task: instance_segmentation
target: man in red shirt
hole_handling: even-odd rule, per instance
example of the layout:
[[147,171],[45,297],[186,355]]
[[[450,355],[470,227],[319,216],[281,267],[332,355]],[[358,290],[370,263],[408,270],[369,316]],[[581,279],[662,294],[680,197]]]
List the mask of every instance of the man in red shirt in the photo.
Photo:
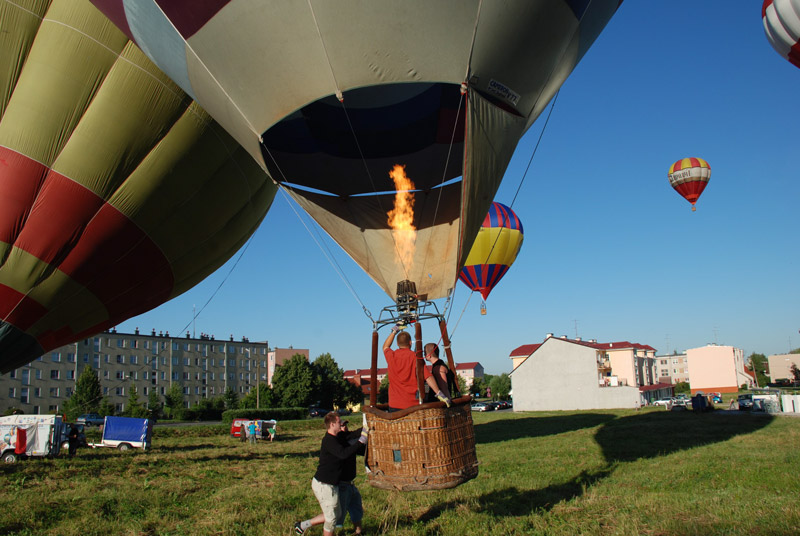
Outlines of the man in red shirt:
[[[416,382],[416,354],[411,349],[411,337],[409,333],[400,330],[400,326],[394,325],[383,346],[383,350],[388,366],[389,392],[389,410],[398,410],[407,408],[421,403]],[[397,351],[390,348],[397,335]]]

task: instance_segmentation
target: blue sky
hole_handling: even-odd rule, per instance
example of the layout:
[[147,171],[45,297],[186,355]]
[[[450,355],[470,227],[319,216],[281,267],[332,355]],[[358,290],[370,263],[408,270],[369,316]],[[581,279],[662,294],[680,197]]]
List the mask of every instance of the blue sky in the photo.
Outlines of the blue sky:
[[[510,351],[523,344],[541,342],[547,333],[607,342],[625,340],[651,345],[664,354],[717,342],[768,355],[800,347],[800,267],[797,236],[800,225],[798,163],[800,156],[800,71],[773,51],[763,32],[759,3],[724,0],[650,2],[626,1],[562,88],[528,174],[522,179],[548,111],[522,139],[495,200],[509,204],[522,183],[513,208],[524,223],[525,240],[515,264],[487,299],[488,315],[480,316],[480,297],[458,283],[449,318],[456,362],[479,361],[490,374],[511,371]],[[279,193],[269,213],[245,250],[192,290],[152,311],[119,325],[117,330],[195,331],[268,342],[275,347],[309,348],[312,358],[328,351],[343,368],[369,368],[372,323],[362,311],[362,304],[376,316],[391,300],[326,236],[324,242],[355,292],[357,300],[316,243],[322,233],[310,234],[285,195]],[[667,169],[675,160],[689,156],[705,158],[713,169],[710,182],[692,214],[690,205],[668,186]],[[434,336],[435,326],[425,324],[426,341]],[[193,308],[201,314],[192,322]]]

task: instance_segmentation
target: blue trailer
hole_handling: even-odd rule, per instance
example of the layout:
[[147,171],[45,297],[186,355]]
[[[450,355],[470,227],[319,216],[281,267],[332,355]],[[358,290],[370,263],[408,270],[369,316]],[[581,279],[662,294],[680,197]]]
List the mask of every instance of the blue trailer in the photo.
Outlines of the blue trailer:
[[152,428],[153,424],[152,420],[140,418],[121,417],[107,416],[103,425],[102,438],[100,443],[90,443],[89,446],[93,448],[104,447],[108,447],[117,448],[121,451],[126,451],[132,448],[140,448],[144,451],[151,446]]

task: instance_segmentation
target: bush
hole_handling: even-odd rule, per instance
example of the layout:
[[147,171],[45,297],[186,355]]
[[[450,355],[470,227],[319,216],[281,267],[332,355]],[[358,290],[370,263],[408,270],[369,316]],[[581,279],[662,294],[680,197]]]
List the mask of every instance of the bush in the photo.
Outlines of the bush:
[[227,410],[222,413],[222,422],[226,424],[231,424],[234,418],[259,419],[274,419],[279,421],[286,420],[299,420],[307,417],[308,411],[306,408],[295,407],[293,408],[272,408],[256,409],[252,408]]

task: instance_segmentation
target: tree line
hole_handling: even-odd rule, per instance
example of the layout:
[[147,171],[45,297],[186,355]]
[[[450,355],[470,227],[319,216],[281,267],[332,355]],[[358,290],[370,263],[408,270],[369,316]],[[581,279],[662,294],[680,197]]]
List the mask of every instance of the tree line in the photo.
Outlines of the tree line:
[[[145,402],[140,397],[136,382],[132,381],[129,388],[129,396],[124,410],[118,415],[130,417],[183,420],[215,420],[220,418],[223,411],[233,409],[264,408],[319,406],[325,408],[343,407],[363,403],[363,395],[360,388],[344,379],[344,372],[329,353],[323,353],[310,363],[302,354],[296,354],[276,368],[271,386],[264,382],[241,398],[231,386],[221,394],[214,397],[200,399],[199,403],[186,408],[182,383],[174,380],[162,398],[155,390],[151,390]],[[103,416],[116,415],[115,408],[102,394],[102,389],[97,373],[90,365],[82,371],[76,383],[75,390],[65,403],[64,412],[68,420],[73,421],[80,415],[86,413],[98,413]]]

